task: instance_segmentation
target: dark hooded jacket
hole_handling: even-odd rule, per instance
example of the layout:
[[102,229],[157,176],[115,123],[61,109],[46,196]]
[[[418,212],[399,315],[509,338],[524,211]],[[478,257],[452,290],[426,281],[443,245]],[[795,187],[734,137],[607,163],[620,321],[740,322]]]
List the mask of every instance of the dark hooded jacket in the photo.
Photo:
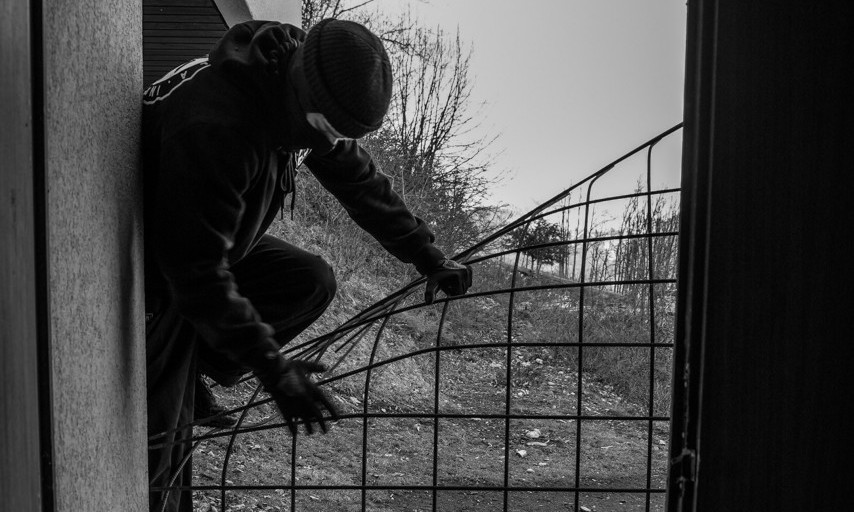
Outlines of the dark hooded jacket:
[[[282,207],[286,195],[293,190],[298,148],[317,145],[319,134],[308,125],[287,82],[287,62],[304,37],[302,30],[278,23],[254,21],[234,26],[206,57],[183,65],[145,90],[143,113],[143,143],[145,186],[145,234],[147,311],[155,310],[160,299],[171,295],[181,312],[212,347],[247,365],[255,356],[276,347],[271,337],[272,332],[247,299],[241,296],[229,268],[244,257],[260,239]],[[333,148],[314,149],[304,162],[320,183],[339,200],[356,223],[377,239],[391,254],[424,272],[444,256],[433,244],[433,235],[422,221],[412,215],[370,157],[355,141],[341,141]]]

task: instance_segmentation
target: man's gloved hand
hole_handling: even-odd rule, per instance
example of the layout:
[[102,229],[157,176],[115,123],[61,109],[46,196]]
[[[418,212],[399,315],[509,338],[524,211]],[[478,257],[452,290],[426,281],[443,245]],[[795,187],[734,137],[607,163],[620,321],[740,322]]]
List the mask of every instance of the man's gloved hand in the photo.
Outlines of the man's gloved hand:
[[324,394],[310,378],[310,374],[324,371],[325,367],[319,363],[286,359],[274,351],[264,355],[269,362],[262,370],[254,370],[267,391],[275,401],[292,434],[296,435],[298,431],[297,421],[305,420],[306,431],[309,435],[313,433],[313,423],[318,423],[323,433],[327,431],[322,409],[325,408],[330,414],[330,419],[336,420],[338,416],[336,410]]
[[435,298],[436,292],[439,288],[449,296],[453,296],[465,294],[472,284],[472,270],[470,266],[460,264],[453,260],[447,259],[442,259],[431,269],[426,273],[427,279],[424,299],[427,304],[432,304]]

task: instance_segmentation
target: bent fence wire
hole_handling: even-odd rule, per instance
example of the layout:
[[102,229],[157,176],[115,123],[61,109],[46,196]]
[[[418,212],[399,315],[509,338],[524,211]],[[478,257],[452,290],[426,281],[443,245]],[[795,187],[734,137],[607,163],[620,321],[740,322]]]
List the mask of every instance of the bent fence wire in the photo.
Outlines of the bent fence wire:
[[[267,398],[252,381],[242,382],[232,396],[241,421],[232,429],[195,428],[193,442],[193,493],[197,510],[441,510],[663,510],[667,470],[671,357],[675,291],[675,252],[678,224],[678,188],[653,188],[653,149],[681,128],[681,123],[648,141],[456,256],[474,267],[475,284],[465,297],[440,298],[430,306],[422,303],[423,278],[413,282],[346,321],[331,333],[284,347],[286,357],[324,361],[330,368],[319,382],[334,398],[342,416],[325,435],[291,437]],[[618,194],[605,195],[626,184],[635,188]],[[164,436],[153,435],[149,442],[156,446]],[[175,485],[155,491],[184,489]]]

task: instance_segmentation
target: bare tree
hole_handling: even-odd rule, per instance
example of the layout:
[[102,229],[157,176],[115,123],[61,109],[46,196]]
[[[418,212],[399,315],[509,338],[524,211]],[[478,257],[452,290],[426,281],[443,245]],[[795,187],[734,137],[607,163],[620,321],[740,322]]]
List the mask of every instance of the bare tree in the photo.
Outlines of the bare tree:
[[439,28],[425,28],[408,12],[393,20],[365,7],[372,1],[303,0],[303,25],[308,28],[322,18],[339,17],[359,21],[378,34],[384,42],[392,63],[394,90],[392,103],[383,128],[362,140],[382,170],[392,178],[394,186],[411,208],[428,221],[447,250],[454,252],[469,246],[482,237],[485,231],[493,228],[500,208],[488,204],[489,188],[497,179],[486,174],[491,162],[488,151],[495,138],[477,135],[479,110],[472,100],[473,82],[469,71],[472,48],[463,43],[459,32],[449,35]]
[[347,18],[360,17],[369,19],[370,15],[364,12],[362,8],[372,3],[375,0],[364,0],[357,2],[345,2],[341,0],[302,0],[302,26],[305,30],[309,29],[322,19],[349,17]]
[[[649,279],[651,269],[653,279],[675,279],[677,263],[678,239],[675,235],[660,236],[664,233],[674,233],[678,231],[679,223],[679,208],[675,200],[669,200],[661,196],[649,201],[653,210],[648,211],[646,196],[633,197],[623,212],[619,233],[621,237],[632,235],[647,234],[649,238],[621,238],[617,244],[614,266],[615,281],[643,281]],[[617,285],[615,291],[631,298],[636,307],[641,307],[646,299],[646,287],[633,284]],[[639,184],[635,191],[639,192],[644,190]]]
[[484,218],[495,214],[492,207],[485,205],[489,187],[494,181],[485,174],[491,162],[487,152],[494,139],[475,135],[479,110],[475,109],[471,97],[473,84],[469,70],[472,49],[464,45],[458,32],[450,37],[440,29],[429,29],[418,26],[405,14],[387,34],[394,34],[394,43],[388,46],[395,77],[395,92],[390,112],[385,125],[377,137],[384,140],[387,159],[392,165],[387,169],[394,177],[406,201],[421,211],[430,210],[438,231],[450,247],[460,248],[475,241],[482,233],[480,227]]

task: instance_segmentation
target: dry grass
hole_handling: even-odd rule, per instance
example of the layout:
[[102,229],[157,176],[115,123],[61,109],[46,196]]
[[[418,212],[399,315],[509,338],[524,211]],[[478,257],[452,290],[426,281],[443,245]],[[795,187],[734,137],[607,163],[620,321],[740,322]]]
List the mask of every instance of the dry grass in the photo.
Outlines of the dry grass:
[[[345,418],[334,425],[327,436],[298,436],[295,459],[289,434],[281,426],[239,436],[225,479],[232,485],[360,486],[378,487],[399,485],[432,486],[434,481],[440,486],[505,486],[505,464],[509,488],[534,487],[543,491],[510,491],[507,497],[510,511],[570,510],[575,495],[545,489],[576,485],[576,460],[580,467],[579,484],[590,487],[645,488],[649,429],[646,421],[609,420],[582,422],[580,454],[577,450],[577,422],[568,420],[506,420],[499,418],[435,418],[438,369],[438,412],[471,415],[504,415],[575,414],[621,416],[668,415],[670,404],[671,349],[662,347],[567,347],[562,343],[649,343],[649,316],[644,307],[606,290],[585,290],[583,323],[579,323],[579,289],[516,292],[512,298],[504,293],[450,303],[441,337],[441,346],[481,345],[507,342],[509,320],[513,342],[544,343],[543,347],[478,347],[441,352],[438,363],[434,352],[404,359],[371,371],[370,392],[365,405],[365,371],[325,385]],[[408,268],[378,256],[377,247],[342,247],[327,242],[328,233],[285,223],[277,227],[280,235],[321,254],[331,262],[347,262],[343,271],[338,267],[339,294],[325,315],[294,343],[312,338],[335,328],[355,313],[398,288],[413,276]],[[428,491],[315,489],[266,489],[254,491],[229,491],[229,510],[291,511],[292,498],[296,511],[385,511],[433,510],[433,494]],[[377,362],[436,346],[442,304],[395,315],[386,328],[373,356]],[[502,509],[503,491],[438,491],[436,509],[447,512]],[[219,438],[204,442],[194,458],[196,484],[219,484],[226,439]],[[580,503],[591,510],[645,510],[645,495],[604,492],[579,495]],[[655,422],[652,431],[652,486],[664,488],[668,422]],[[510,279],[498,264],[476,268],[474,292],[509,287]],[[370,362],[374,338],[373,332],[347,356],[334,374],[362,368]],[[662,314],[656,318],[655,342],[672,343],[672,317]],[[217,492],[196,492],[197,510],[220,511]],[[237,406],[245,401],[251,388],[246,386],[218,391],[225,402]],[[363,412],[384,414],[405,413],[422,417],[364,419]],[[252,421],[276,417],[271,408],[254,409]],[[516,286],[537,286],[545,279],[528,276]],[[663,502],[655,494],[651,510],[663,510]],[[329,352],[326,360],[333,363],[339,354]],[[579,371],[582,376],[579,406]]]

